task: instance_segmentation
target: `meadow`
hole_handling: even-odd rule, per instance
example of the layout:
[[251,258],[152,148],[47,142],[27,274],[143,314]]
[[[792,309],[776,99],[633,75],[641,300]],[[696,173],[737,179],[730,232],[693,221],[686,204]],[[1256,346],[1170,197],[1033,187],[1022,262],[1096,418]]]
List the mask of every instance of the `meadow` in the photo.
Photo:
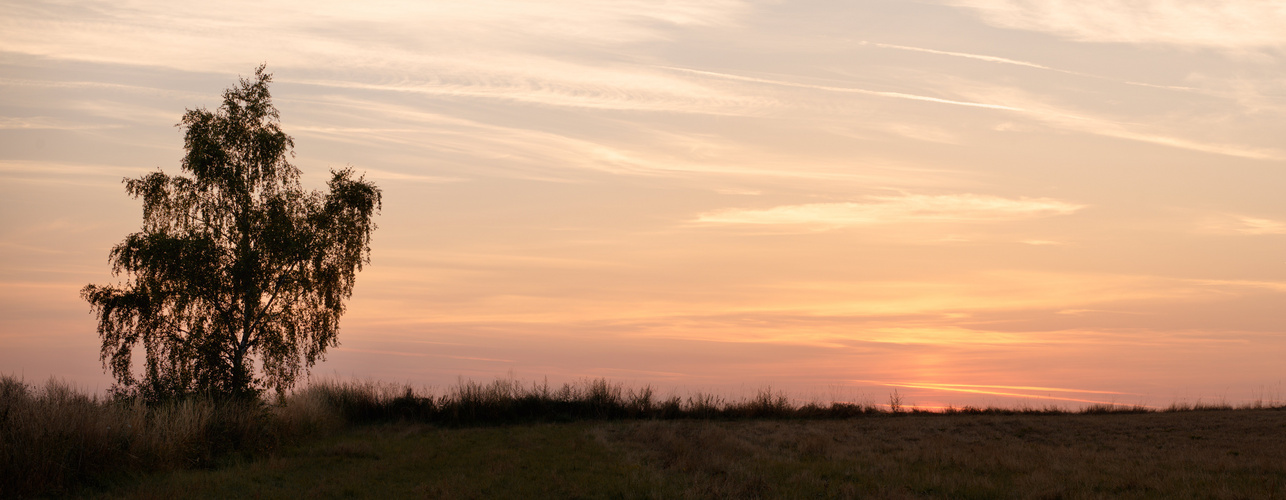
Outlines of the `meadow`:
[[485,384],[465,381],[439,395],[392,385],[356,382],[321,382],[279,398],[221,403],[196,399],[158,404],[96,398],[54,381],[37,388],[12,377],[1,377],[0,396],[0,498],[78,496],[109,498],[239,497],[626,498],[1286,498],[1286,409],[1274,401],[1236,408],[1226,405],[1177,405],[1161,410],[1122,406],[1092,406],[1074,411],[1056,408],[955,408],[933,413],[870,403],[792,404],[786,395],[765,391],[744,400],[728,401],[712,395],[658,397],[648,388],[630,389],[601,379],[556,387],[504,379]]

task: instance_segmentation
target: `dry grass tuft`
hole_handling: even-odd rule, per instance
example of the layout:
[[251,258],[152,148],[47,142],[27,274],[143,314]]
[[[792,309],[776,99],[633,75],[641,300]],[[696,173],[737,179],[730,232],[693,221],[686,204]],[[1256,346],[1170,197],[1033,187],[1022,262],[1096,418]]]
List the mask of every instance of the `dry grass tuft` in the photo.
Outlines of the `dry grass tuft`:
[[150,407],[136,401],[114,401],[88,396],[57,380],[51,380],[40,388],[32,387],[13,377],[0,377],[0,464],[0,496],[13,497],[36,493],[62,493],[83,483],[105,483],[142,471],[213,466],[218,457],[235,450],[252,450],[272,440],[266,428],[263,408],[256,401],[220,405],[204,400],[177,401]]

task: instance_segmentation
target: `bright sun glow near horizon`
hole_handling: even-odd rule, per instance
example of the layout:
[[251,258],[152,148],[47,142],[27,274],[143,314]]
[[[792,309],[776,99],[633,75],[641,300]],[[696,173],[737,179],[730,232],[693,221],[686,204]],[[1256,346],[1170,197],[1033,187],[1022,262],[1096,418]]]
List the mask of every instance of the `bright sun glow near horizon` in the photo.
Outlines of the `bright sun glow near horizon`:
[[158,169],[179,174],[184,109],[218,106],[221,91],[266,62],[274,99],[307,188],[321,188],[330,169],[351,166],[384,189],[384,205],[372,243],[372,264],[360,273],[335,347],[311,374],[443,387],[463,378],[565,382],[597,377],[669,391],[717,391],[736,398],[769,386],[801,399],[885,401],[895,389],[908,405],[1144,404],[1286,399],[1286,28],[1286,4],[1273,0],[1174,0],[540,1],[212,2],[0,1],[0,370],[36,382],[55,376],[100,392],[112,382],[102,369],[94,319],[77,291],[88,283],[112,283],[107,251],[141,225],[141,203],[128,197],[120,180]]

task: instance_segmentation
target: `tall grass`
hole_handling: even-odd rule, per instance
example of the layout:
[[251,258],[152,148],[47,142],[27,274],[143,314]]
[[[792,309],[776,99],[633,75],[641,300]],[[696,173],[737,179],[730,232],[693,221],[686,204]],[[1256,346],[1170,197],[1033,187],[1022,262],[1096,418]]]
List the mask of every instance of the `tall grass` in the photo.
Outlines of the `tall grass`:
[[[396,421],[414,421],[450,427],[538,422],[637,419],[844,419],[865,416],[897,416],[929,413],[903,405],[895,392],[887,406],[856,403],[820,403],[792,404],[785,394],[766,389],[749,398],[730,400],[711,394],[658,397],[651,387],[629,388],[600,379],[553,387],[546,382],[525,384],[511,378],[484,383],[464,380],[440,394],[392,384],[354,381],[320,381],[292,393],[263,400],[217,401],[206,399],[177,400],[149,406],[138,401],[90,396],[54,379],[37,388],[11,376],[0,376],[0,498],[73,492],[83,486],[105,486],[136,475],[165,470],[210,467],[231,456],[268,454],[286,443],[333,433],[352,425]],[[945,409],[944,414],[1049,414],[1078,413],[1054,407],[1009,409],[964,407]],[[1087,414],[1154,411],[1143,407],[1098,405],[1078,411]],[[1199,405],[1175,405],[1165,411],[1232,409],[1227,405]]]
[[462,380],[442,394],[418,392],[409,387],[366,382],[327,381],[314,384],[284,399],[284,406],[297,405],[299,400],[318,401],[310,404],[331,408],[346,424],[396,420],[410,420],[448,426],[486,425],[537,422],[632,419],[711,419],[782,418],[846,418],[867,414],[888,413],[875,405],[847,403],[793,405],[784,393],[762,390],[750,399],[730,400],[713,394],[697,393],[684,397],[673,395],[659,399],[652,387],[630,388],[602,379],[588,380],[553,388],[547,382],[526,384],[513,379],[499,379],[488,383]]
[[11,376],[2,376],[0,380],[0,497],[14,497],[35,493],[60,493],[80,484],[108,482],[133,472],[211,466],[220,457],[232,451],[255,451],[272,442],[264,407],[253,401],[217,405],[205,400],[185,400],[149,407],[137,402],[107,400],[89,396],[59,381],[51,380],[42,388],[32,387]]

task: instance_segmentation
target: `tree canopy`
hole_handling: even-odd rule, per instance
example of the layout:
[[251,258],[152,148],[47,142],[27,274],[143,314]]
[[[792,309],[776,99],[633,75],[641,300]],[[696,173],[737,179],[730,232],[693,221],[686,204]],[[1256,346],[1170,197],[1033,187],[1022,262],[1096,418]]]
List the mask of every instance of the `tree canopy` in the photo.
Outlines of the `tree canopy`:
[[[246,396],[267,389],[286,390],[337,342],[339,320],[352,293],[356,275],[369,260],[373,218],[381,209],[381,190],[349,168],[331,172],[329,192],[305,191],[300,184],[300,170],[287,161],[293,154],[293,139],[282,131],[269,91],[271,75],[260,65],[253,76],[224,91],[222,105],[216,110],[188,109],[177,126],[185,128],[183,170],[191,176],[171,176],[159,171],[123,180],[129,195],[143,200],[143,227],[110,250],[113,274],[126,280],[114,286],[87,285],[80,292],[94,310],[102,343],[101,360],[117,381],[116,391],[156,398],[197,393]],[[141,373],[132,368],[136,347],[144,354]]]

